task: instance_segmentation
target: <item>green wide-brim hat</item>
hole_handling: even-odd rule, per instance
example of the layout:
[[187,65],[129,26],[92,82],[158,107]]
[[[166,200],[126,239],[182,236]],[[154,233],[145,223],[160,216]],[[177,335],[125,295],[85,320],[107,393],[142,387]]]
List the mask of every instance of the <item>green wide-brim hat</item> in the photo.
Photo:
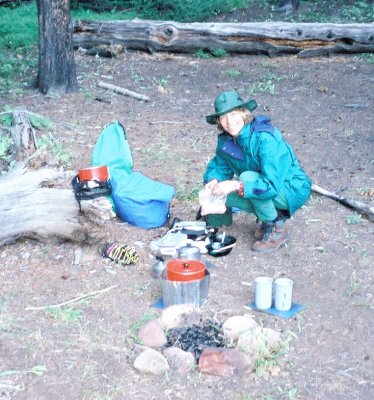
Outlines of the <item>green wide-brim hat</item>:
[[246,108],[252,112],[258,106],[255,100],[244,101],[236,91],[224,91],[216,98],[214,103],[215,113],[210,115],[206,116],[206,121],[210,124],[216,124],[218,117],[234,110],[238,108]]

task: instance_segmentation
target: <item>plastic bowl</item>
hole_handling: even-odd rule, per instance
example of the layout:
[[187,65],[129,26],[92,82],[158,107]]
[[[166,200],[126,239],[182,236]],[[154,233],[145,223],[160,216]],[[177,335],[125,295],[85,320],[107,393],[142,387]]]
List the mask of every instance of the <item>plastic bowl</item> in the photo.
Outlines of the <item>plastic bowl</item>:
[[[223,241],[222,243],[223,234],[216,234],[210,238],[210,243],[206,245],[206,248],[208,252],[208,254],[214,257],[220,257],[228,255],[232,250],[236,243],[236,238],[232,236],[228,235],[225,236]],[[223,248],[228,247],[226,246],[231,246],[226,249]],[[223,250],[221,251],[222,248]]]

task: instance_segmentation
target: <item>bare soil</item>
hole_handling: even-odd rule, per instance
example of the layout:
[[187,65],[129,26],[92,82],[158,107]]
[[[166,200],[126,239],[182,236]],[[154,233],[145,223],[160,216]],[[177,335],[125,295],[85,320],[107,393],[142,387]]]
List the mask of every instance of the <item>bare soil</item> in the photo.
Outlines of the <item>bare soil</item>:
[[[223,228],[238,239],[237,247],[226,257],[212,259],[209,299],[201,314],[223,320],[230,316],[247,313],[266,326],[281,331],[286,339],[292,331],[289,349],[261,376],[251,371],[225,379],[193,372],[182,376],[173,372],[161,377],[141,375],[133,368],[133,362],[140,350],[134,339],[134,325],[152,313],[159,314],[160,310],[151,306],[162,294],[159,282],[151,277],[155,257],[150,250],[150,241],[165,234],[168,228],[144,230],[115,219],[101,228],[102,242],[121,241],[134,246],[141,258],[136,264],[124,267],[101,257],[97,245],[89,246],[53,239],[45,241],[23,239],[0,248],[0,399],[94,399],[300,399],[315,400],[372,399],[374,395],[374,372],[373,223],[334,201],[314,194],[288,223],[291,239],[287,246],[272,254],[259,255],[252,252],[255,218],[241,213],[235,214],[233,226]],[[48,97],[31,90],[16,96],[11,93],[0,99],[0,106],[22,107],[50,118],[57,126],[54,136],[71,156],[73,170],[89,166],[93,147],[104,125],[117,119],[125,126],[136,169],[152,178],[176,186],[177,194],[172,204],[172,217],[194,221],[198,204],[191,194],[200,187],[205,165],[214,152],[217,130],[205,122],[205,116],[213,111],[213,100],[221,90],[238,89],[245,99],[255,98],[260,105],[254,114],[268,114],[295,150],[304,168],[315,183],[332,191],[373,204],[373,153],[374,64],[352,55],[307,59],[300,58],[232,55],[224,58],[199,59],[191,55],[153,54],[131,51],[112,59],[75,55],[81,92],[58,98]],[[289,320],[248,309],[253,293],[253,280],[259,275],[291,277],[295,282],[294,301],[306,305],[306,309]],[[58,315],[43,311],[28,311],[26,307],[52,305],[115,285],[111,290],[74,305]],[[149,96],[149,103],[99,89],[96,84],[101,80]],[[267,90],[250,93],[250,88],[262,81]],[[83,254],[81,262],[74,263],[80,250]],[[44,368],[38,375],[37,365]],[[274,84],[274,93],[268,92]]]

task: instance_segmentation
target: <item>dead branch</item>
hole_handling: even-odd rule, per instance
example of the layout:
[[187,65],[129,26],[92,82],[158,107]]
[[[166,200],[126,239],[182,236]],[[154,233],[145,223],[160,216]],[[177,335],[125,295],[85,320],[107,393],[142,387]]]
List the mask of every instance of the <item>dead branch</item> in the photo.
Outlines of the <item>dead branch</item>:
[[323,188],[315,184],[312,184],[312,190],[315,192],[337,201],[339,203],[357,211],[360,213],[367,215],[367,216],[370,221],[374,221],[374,208],[365,203],[352,199],[343,197],[338,195]]
[[124,88],[123,88],[110,84],[100,81],[98,84],[99,87],[104,88],[123,95],[132,97],[141,100],[145,101],[149,101],[149,97],[142,95]]
[[58,308],[72,304],[77,303],[87,298],[94,297],[95,297],[102,294],[107,292],[119,286],[120,285],[115,285],[99,290],[92,291],[88,293],[79,296],[67,301],[58,304],[35,307],[29,306],[25,308],[25,310],[30,311],[44,310],[52,308]]

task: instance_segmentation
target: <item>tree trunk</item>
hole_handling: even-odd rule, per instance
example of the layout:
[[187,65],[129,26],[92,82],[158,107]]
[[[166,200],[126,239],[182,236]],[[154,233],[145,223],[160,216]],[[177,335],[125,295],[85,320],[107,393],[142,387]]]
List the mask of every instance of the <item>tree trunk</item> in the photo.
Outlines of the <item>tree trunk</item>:
[[72,38],[71,23],[69,7],[69,0],[37,0],[39,24],[39,65],[37,81],[37,85],[41,92],[45,94],[62,95],[72,92],[78,91],[78,87],[72,42]]
[[181,23],[170,21],[151,21],[147,20],[111,21],[77,20],[74,24],[74,46],[86,49],[100,46],[123,45],[129,49],[136,49],[147,50],[151,52],[162,51],[188,53],[192,53],[200,49],[214,53],[218,49],[223,49],[230,53],[243,53],[252,54],[261,53],[270,55],[285,54],[297,54],[303,57],[335,53],[374,52],[374,24],[336,24],[271,22],[265,23]]

